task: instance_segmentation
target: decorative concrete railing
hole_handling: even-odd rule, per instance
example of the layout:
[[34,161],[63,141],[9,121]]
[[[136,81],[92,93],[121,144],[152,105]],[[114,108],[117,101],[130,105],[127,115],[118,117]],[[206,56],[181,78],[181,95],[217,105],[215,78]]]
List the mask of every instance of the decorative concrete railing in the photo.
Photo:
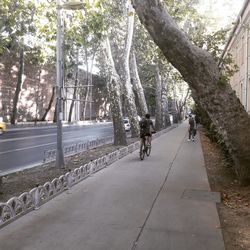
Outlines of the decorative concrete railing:
[[[80,152],[87,151],[87,150],[102,146],[106,144],[112,143],[113,139],[113,137],[108,137],[106,138],[100,138],[102,139],[97,138],[96,140],[81,142],[73,144],[66,146],[65,145],[63,149],[64,151],[64,155],[67,156],[73,155],[78,153]],[[56,158],[56,149],[50,149],[52,150],[48,150],[44,151],[44,156],[43,161],[44,163],[54,161]]]
[[[10,199],[5,203],[0,203],[0,228],[8,224],[16,219],[32,210],[40,209],[40,206],[64,191],[70,189],[74,185],[88,177],[98,171],[106,167],[116,161],[138,149],[140,146],[140,142],[138,141],[130,145],[116,150],[102,157],[92,161],[85,165],[68,172],[66,174],[54,179],[50,182],[46,182],[43,186],[38,186],[32,189],[31,191],[23,193],[18,197],[14,197]],[[158,137],[172,128],[168,128],[157,133],[153,135],[154,138]],[[96,146],[95,142],[92,144]]]

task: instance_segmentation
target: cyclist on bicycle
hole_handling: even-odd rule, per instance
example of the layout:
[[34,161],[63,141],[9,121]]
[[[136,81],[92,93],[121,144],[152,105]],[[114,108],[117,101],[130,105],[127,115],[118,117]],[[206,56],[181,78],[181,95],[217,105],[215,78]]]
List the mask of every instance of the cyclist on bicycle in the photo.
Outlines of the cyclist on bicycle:
[[139,122],[140,128],[140,132],[141,144],[143,144],[143,140],[146,136],[147,142],[147,146],[151,146],[152,134],[152,132],[155,132],[155,128],[153,122],[150,118],[150,114],[146,114],[144,118]]

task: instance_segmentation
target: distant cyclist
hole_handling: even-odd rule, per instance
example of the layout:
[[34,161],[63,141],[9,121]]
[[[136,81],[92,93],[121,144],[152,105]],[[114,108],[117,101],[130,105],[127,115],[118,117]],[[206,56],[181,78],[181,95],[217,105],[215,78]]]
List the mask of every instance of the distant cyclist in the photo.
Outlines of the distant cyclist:
[[140,132],[141,144],[143,144],[143,141],[146,136],[147,141],[147,145],[150,146],[151,146],[152,134],[152,132],[155,133],[155,128],[153,122],[150,118],[150,114],[146,114],[144,118],[139,122],[140,128]]

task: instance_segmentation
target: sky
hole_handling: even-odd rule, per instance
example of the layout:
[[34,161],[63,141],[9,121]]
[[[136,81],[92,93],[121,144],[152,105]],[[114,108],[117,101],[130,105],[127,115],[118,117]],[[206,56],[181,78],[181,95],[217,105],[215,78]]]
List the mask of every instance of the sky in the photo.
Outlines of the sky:
[[216,23],[217,27],[215,28],[221,28],[231,24],[236,20],[239,13],[242,8],[245,1],[246,0],[200,0],[200,5],[198,9],[198,11],[202,14],[209,12],[212,17],[216,18]]

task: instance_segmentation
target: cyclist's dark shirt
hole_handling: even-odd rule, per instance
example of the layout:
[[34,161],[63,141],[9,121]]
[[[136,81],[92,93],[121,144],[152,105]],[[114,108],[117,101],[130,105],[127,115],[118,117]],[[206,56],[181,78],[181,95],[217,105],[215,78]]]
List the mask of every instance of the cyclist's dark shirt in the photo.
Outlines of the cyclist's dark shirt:
[[139,124],[140,124],[140,134],[146,136],[144,135],[149,136],[151,136],[151,132],[150,127],[151,127],[151,125],[154,130],[154,126],[153,123],[151,119],[147,119],[145,118],[141,120]]

